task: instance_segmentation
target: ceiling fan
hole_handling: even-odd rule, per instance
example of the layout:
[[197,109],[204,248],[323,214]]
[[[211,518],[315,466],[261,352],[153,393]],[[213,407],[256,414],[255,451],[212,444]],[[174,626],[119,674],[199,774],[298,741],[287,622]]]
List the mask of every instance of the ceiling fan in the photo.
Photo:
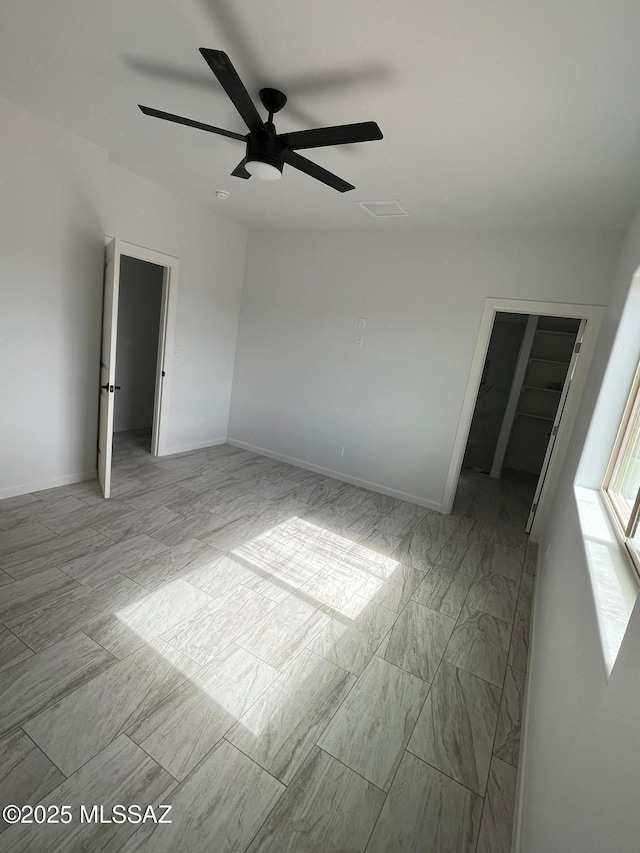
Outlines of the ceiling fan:
[[254,176],[263,180],[275,180],[280,178],[285,163],[341,192],[352,190],[354,186],[297,153],[296,150],[377,140],[384,138],[377,124],[372,121],[278,134],[273,123],[273,116],[286,105],[287,98],[281,91],[271,88],[262,88],[259,93],[260,99],[268,114],[267,122],[263,121],[229,58],[223,51],[204,48],[200,48],[201,53],[248,127],[249,132],[244,135],[141,105],[140,109],[146,115],[174,122],[238,140],[246,143],[246,155],[230,175],[245,179]]

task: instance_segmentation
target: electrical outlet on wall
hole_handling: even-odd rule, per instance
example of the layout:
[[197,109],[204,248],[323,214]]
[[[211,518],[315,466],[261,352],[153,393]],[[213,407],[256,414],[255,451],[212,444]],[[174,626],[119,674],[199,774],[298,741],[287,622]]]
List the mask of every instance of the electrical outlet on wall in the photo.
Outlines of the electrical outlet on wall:
[[363,348],[364,338],[362,335],[358,335],[356,338],[356,348]]
[[337,456],[342,457],[344,457],[345,449],[345,447],[341,445],[338,445],[337,452]]
[[366,325],[367,323],[366,318],[360,318],[358,325],[358,330],[361,331],[365,331],[366,329]]

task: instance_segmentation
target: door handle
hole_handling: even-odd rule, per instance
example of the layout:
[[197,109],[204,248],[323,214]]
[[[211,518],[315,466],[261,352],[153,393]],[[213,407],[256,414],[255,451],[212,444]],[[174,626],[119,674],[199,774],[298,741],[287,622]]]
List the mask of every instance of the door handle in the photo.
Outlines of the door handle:
[[116,390],[120,390],[121,386],[105,384],[105,385],[100,386],[101,391],[102,390],[106,390],[112,393]]

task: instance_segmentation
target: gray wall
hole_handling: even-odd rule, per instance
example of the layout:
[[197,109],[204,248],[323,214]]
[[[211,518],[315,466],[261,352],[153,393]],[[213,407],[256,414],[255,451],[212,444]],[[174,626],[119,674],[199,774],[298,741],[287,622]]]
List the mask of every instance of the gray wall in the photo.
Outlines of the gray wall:
[[162,299],[163,267],[123,255],[121,259],[120,270],[116,363],[116,383],[120,388],[115,397],[114,432],[150,428],[153,420],[159,329]]
[[180,258],[181,262],[175,338],[182,357],[169,363],[173,372],[167,430],[170,451],[221,441],[226,435],[246,244],[247,228],[195,205],[113,164],[104,150],[0,98],[3,157],[11,167],[3,170],[0,198],[0,274],[2,306],[0,313],[0,356],[7,369],[3,370],[0,422],[0,497],[51,487],[95,475],[104,253],[105,233]]
[[[492,297],[597,304],[606,302],[622,238],[618,233],[441,232],[401,232],[381,229],[377,232],[355,233],[296,231],[250,231],[234,379],[229,435],[234,440],[375,485],[405,497],[413,496],[438,509],[441,503],[485,298]],[[359,318],[368,319],[362,348],[355,347]],[[345,456],[337,457],[337,445],[345,446]]]
[[[638,849],[640,814],[638,807],[640,688],[640,609],[636,603],[611,675],[607,680],[600,639],[595,599],[572,487],[578,470],[578,484],[599,488],[634,371],[640,357],[640,286],[630,291],[631,279],[640,262],[640,215],[629,232],[616,279],[612,281],[609,306],[554,507],[541,546],[535,598],[535,616],[531,641],[530,684],[522,791],[523,808],[521,853],[557,850],[563,853],[629,853]],[[620,320],[627,299],[629,309]]]

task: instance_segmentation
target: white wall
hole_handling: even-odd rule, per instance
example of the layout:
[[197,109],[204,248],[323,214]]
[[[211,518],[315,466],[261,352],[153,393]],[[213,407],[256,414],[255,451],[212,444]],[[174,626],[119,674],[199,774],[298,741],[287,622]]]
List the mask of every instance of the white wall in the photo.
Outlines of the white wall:
[[162,301],[163,267],[131,257],[121,256],[120,267],[116,359],[116,385],[120,387],[115,396],[114,419],[114,432],[152,428],[155,397],[159,327]]
[[[629,853],[638,849],[640,834],[638,791],[640,760],[640,609],[636,603],[611,676],[607,682],[601,649],[593,593],[572,491],[575,474],[587,434],[588,438],[579,467],[579,483],[596,488],[601,482],[623,404],[639,354],[640,287],[631,300],[635,310],[620,320],[633,275],[640,262],[640,214],[629,232],[616,279],[612,283],[609,306],[569,455],[541,548],[536,587],[525,758],[522,781],[521,853],[557,851],[564,853]],[[601,391],[601,381],[609,358],[607,375]],[[609,352],[617,330],[617,335],[610,359]]]
[[[606,303],[621,236],[614,233],[441,232],[404,232],[385,230],[382,222],[379,232],[357,233],[293,231],[250,231],[229,432],[231,439],[371,483],[387,491],[416,498],[437,508],[441,501],[485,296],[593,304]],[[367,318],[363,349],[355,349],[360,317]],[[339,444],[346,447],[342,460],[335,454]]]
[[104,236],[108,233],[182,259],[176,336],[184,356],[175,366],[170,404],[169,431],[170,449],[223,439],[226,432],[246,241],[246,228],[187,202],[109,162],[107,152],[0,99],[0,358],[2,363],[0,421],[0,497],[73,481],[95,471]]

